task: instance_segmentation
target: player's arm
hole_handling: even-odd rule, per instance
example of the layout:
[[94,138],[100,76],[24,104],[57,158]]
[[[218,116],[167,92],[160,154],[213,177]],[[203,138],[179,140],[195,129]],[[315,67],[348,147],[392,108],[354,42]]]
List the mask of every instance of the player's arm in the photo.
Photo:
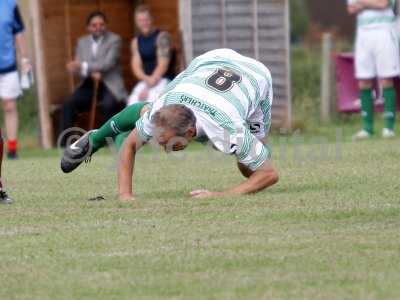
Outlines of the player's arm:
[[132,71],[134,75],[137,79],[141,81],[145,80],[148,76],[144,73],[142,60],[138,49],[138,43],[137,38],[136,38],[132,40],[131,45],[131,65]]
[[156,43],[157,49],[157,64],[156,68],[151,76],[152,82],[149,82],[153,85],[157,84],[158,81],[164,76],[167,71],[169,67],[171,56],[171,40],[170,35],[166,32],[162,32],[158,35]]
[[257,170],[253,171],[246,166],[242,164],[238,163],[240,171],[244,176],[248,178],[247,180],[237,186],[227,190],[227,193],[239,194],[243,194],[254,193],[269,187],[277,183],[279,179],[279,176],[277,172],[270,161],[265,161]]
[[[279,178],[278,174],[269,159],[270,155],[268,148],[259,141],[255,136],[250,133],[248,129],[244,129],[244,139],[240,145],[231,145],[225,149],[235,149],[235,153],[238,160],[238,166],[241,173],[248,179],[236,186],[229,188],[222,192],[212,192],[201,190],[192,192],[192,197],[201,198],[217,196],[223,196],[237,194],[248,194],[255,193],[273,185],[278,182]],[[225,154],[230,152],[225,150]]]
[[138,136],[136,128],[130,134],[125,141],[120,153],[118,165],[118,176],[119,198],[120,200],[125,201],[133,200],[133,190],[132,186],[134,166],[136,153],[140,148],[143,144]]
[[279,181],[279,176],[277,171],[272,165],[270,161],[265,161],[257,170],[253,171],[244,165],[239,163],[238,165],[241,172],[248,179],[238,185],[228,189],[222,192],[212,192],[205,190],[200,190],[194,191],[190,194],[195,198],[202,198],[224,196],[233,195],[250,194],[258,192],[271,186],[275,184]]
[[132,183],[134,167],[136,152],[141,148],[143,144],[151,139],[152,126],[150,120],[150,111],[149,107],[145,107],[141,112],[141,117],[136,123],[136,127],[129,135],[126,139],[121,149],[120,154],[118,165],[118,179],[119,199],[125,201],[133,199],[133,194]]

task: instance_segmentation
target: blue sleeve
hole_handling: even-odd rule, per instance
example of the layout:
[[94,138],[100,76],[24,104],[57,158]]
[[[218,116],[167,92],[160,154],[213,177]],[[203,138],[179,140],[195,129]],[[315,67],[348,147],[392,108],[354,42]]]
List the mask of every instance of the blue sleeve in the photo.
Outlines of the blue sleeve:
[[15,6],[14,11],[14,18],[12,27],[12,31],[14,35],[15,35],[24,31],[25,27],[19,10],[18,6]]

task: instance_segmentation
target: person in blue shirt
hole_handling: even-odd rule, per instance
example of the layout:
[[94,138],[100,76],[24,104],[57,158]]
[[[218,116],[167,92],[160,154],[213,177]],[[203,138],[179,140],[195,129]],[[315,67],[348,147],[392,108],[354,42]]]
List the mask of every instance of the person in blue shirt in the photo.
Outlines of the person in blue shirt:
[[[17,57],[16,52],[18,51],[21,59],[20,64],[22,73],[28,73],[31,69],[31,65],[27,56],[24,34],[24,25],[17,4],[15,0],[1,0],[0,3],[0,98],[2,101],[8,141],[7,145],[9,158],[13,159],[17,158],[17,142],[18,120],[18,115],[16,107],[16,98],[21,95],[21,90],[17,68]],[[3,189],[1,178],[1,165],[3,157],[3,138],[0,130],[0,204],[12,204],[12,200]]]
[[128,105],[143,102],[154,102],[157,98],[158,94],[162,92],[170,80],[174,79],[175,75],[174,69],[175,65],[175,58],[170,35],[168,32],[160,30],[154,27],[152,14],[148,6],[144,5],[140,5],[135,10],[135,22],[139,35],[132,40],[131,46],[132,56],[131,65],[133,74],[139,81],[133,89],[131,94],[128,99]]
[[17,68],[17,51],[19,52],[21,73],[28,73],[31,68],[25,45],[24,26],[16,0],[1,0],[0,3],[0,95],[4,112],[5,124],[8,142],[7,140],[8,157],[11,159],[17,158],[17,143],[18,121],[18,114],[16,106],[16,100],[21,94],[21,90]]

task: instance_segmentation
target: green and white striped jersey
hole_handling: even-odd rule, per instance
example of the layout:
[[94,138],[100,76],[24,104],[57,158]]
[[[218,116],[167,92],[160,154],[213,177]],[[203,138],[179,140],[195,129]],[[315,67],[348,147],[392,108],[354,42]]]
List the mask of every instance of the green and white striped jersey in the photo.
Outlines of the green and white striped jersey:
[[[395,5],[395,0],[389,0],[390,4],[387,8],[382,10],[380,9],[368,9],[364,10],[357,15],[357,28],[363,28],[376,27],[382,25],[394,24],[396,18],[394,13]],[[348,5],[352,4],[358,0],[347,0]]]
[[142,116],[136,123],[137,130],[142,140],[147,141],[152,137],[153,125],[151,121],[154,113],[164,106],[174,104],[180,104],[188,107],[195,113],[197,126],[197,140],[207,139],[219,150],[228,154],[235,154],[239,162],[254,170],[260,167],[270,156],[270,151],[259,139],[265,136],[269,128],[271,119],[272,91],[272,80],[269,70],[261,63],[255,60],[241,55],[231,49],[218,49],[206,53],[194,59],[187,69],[168,85],[164,91],[153,104],[151,109]]

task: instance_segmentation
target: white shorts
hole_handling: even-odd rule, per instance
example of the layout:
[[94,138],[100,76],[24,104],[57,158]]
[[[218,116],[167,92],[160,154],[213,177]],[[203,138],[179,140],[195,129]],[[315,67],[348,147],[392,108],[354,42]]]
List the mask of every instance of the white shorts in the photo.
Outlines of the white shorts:
[[[149,102],[150,103],[154,102],[167,85],[169,82],[169,80],[164,78],[160,80],[159,81],[156,86],[153,87],[148,90],[148,94],[146,98],[143,102]],[[131,94],[128,99],[128,106],[139,102],[142,102],[139,98],[141,97],[139,97],[143,90],[144,90],[148,87],[144,81],[140,81],[133,89]]]
[[0,98],[4,100],[14,100],[18,98],[22,93],[20,85],[19,76],[17,71],[13,71],[13,72],[6,73],[4,74],[0,74]]
[[392,78],[400,75],[400,61],[399,40],[398,35],[394,26],[385,26],[383,27],[358,29],[355,47],[355,60],[356,78],[360,80],[364,79],[383,78]]

